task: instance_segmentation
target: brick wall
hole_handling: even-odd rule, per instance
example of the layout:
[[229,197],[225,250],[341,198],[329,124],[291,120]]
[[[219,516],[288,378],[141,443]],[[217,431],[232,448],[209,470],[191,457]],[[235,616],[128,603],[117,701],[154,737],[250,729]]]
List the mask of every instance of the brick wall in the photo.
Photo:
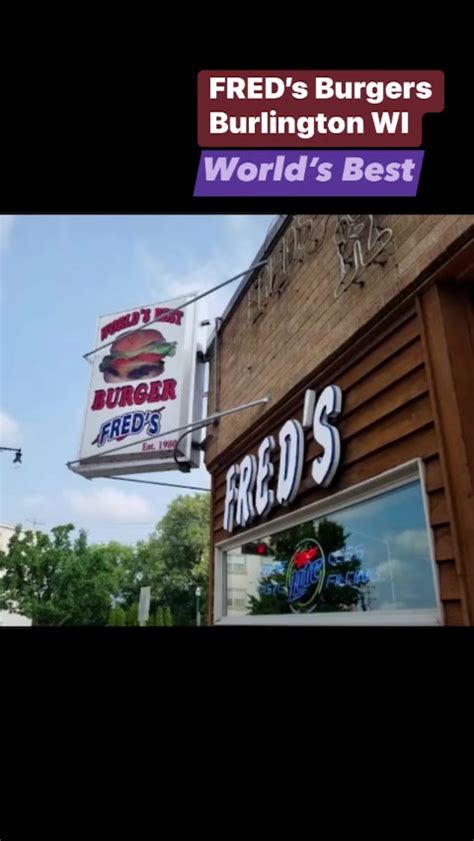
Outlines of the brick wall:
[[[393,239],[382,256],[388,260],[384,265],[371,264],[362,274],[363,288],[353,284],[335,300],[334,293],[340,279],[340,267],[334,236],[336,217],[329,217],[326,234],[320,247],[292,269],[280,294],[274,294],[269,298],[263,315],[254,322],[249,320],[248,292],[244,293],[219,333],[218,368],[220,382],[219,411],[268,395],[274,405],[295,385],[346,343],[398,295],[412,286],[422,273],[474,224],[474,215],[442,216],[405,215],[378,217],[379,223],[393,229]],[[267,407],[257,407],[224,419],[212,431],[207,443],[206,462],[210,467],[220,453],[267,411]],[[209,413],[215,406],[213,361],[211,359]]]

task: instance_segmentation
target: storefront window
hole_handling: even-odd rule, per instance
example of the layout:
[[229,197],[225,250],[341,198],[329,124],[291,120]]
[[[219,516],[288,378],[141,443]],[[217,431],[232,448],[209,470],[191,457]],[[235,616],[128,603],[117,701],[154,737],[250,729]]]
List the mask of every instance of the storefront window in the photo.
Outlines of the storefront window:
[[318,517],[310,518],[290,528],[272,531],[256,541],[243,543],[223,553],[228,616],[245,616],[320,613],[421,611],[437,608],[436,589],[420,481],[416,480]]

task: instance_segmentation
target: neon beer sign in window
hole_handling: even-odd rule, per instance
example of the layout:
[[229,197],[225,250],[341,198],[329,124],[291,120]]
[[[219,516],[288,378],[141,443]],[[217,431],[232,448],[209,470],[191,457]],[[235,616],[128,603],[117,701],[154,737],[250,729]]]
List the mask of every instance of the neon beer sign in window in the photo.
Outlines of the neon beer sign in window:
[[[421,483],[416,479],[373,496],[333,510],[319,517],[306,516],[294,525],[282,529],[277,520],[272,522],[267,535],[228,550],[226,563],[241,553],[247,561],[247,577],[241,577],[239,584],[246,589],[247,605],[240,612],[246,615],[360,612],[424,611],[437,609],[437,593]],[[255,550],[260,545],[266,546],[265,552],[261,554]]]

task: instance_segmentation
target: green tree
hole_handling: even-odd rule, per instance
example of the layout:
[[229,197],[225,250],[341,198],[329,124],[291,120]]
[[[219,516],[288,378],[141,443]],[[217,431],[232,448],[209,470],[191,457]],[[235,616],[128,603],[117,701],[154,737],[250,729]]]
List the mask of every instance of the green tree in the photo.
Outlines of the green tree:
[[317,527],[310,521],[275,535],[269,541],[271,556],[270,561],[277,561],[283,565],[283,571],[273,571],[262,579],[258,596],[248,596],[248,610],[251,615],[291,613],[288,597],[286,577],[286,570],[298,544],[305,539],[315,539],[323,549],[326,559],[325,583],[317,599],[317,612],[343,611],[358,603],[361,599],[363,585],[340,585],[335,583],[328,577],[333,573],[344,575],[348,572],[360,569],[361,561],[355,556],[338,560],[337,566],[330,565],[327,560],[331,554],[343,551],[350,535],[344,533],[343,527],[335,521],[324,519],[319,522]]
[[[328,612],[343,611],[360,602],[361,588],[366,585],[356,586],[352,584],[342,585],[331,583],[329,577],[332,573],[344,576],[349,572],[354,572],[360,569],[362,564],[360,559],[353,555],[349,558],[345,557],[338,560],[337,567],[327,564],[326,575],[326,581],[318,600],[318,612]],[[324,550],[327,560],[331,554],[345,551],[350,534],[346,534],[342,526],[335,521],[324,518],[318,526],[316,538]]]
[[133,603],[127,610],[126,618],[126,622],[127,626],[138,626],[138,603]]
[[164,626],[164,622],[163,611],[162,607],[158,607],[156,610],[155,615],[155,626],[160,626],[160,627]]
[[114,626],[126,626],[126,612],[122,607],[118,606],[111,611],[109,625]]
[[201,613],[205,622],[208,593],[210,517],[210,500],[208,494],[194,494],[179,497],[172,501],[148,542],[140,544],[137,556],[137,568],[142,577],[150,584],[154,600],[161,606],[168,606],[172,615],[172,622],[176,625],[195,625],[195,586],[201,586]]
[[86,533],[81,530],[77,539],[73,540],[74,525],[68,524],[53,528],[50,534],[30,531],[22,532],[21,525],[17,527],[6,552],[0,552],[0,607],[19,612],[32,619],[33,625],[107,625],[114,593],[117,588],[119,574],[115,556],[100,546],[88,545]]
[[171,609],[168,605],[164,612],[164,625],[167,626],[171,626],[173,625],[173,621]]
[[140,541],[134,546],[124,546],[120,544],[116,544],[119,548],[118,554],[120,574],[119,587],[119,594],[121,602],[128,608],[135,602],[139,602],[140,590],[147,578],[150,565],[153,566],[153,559],[150,555],[147,541]]

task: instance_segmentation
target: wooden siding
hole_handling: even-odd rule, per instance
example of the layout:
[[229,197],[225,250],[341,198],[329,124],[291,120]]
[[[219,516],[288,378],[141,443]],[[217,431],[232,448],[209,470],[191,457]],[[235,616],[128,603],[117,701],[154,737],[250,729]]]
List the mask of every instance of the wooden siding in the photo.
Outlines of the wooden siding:
[[[214,487],[212,534],[214,544],[230,536],[222,529],[227,468],[248,453],[256,453],[263,436],[272,434],[276,437],[283,422],[290,417],[301,418],[305,389],[312,387],[319,391],[330,382],[339,385],[343,392],[343,407],[338,426],[341,434],[342,450],[341,467],[330,489],[316,487],[311,477],[311,463],[321,448],[314,442],[310,429],[306,433],[305,463],[300,491],[291,509],[309,504],[352,486],[417,457],[424,460],[429,508],[445,623],[454,625],[466,623],[455,559],[454,544],[439,443],[422,336],[422,323],[414,301],[398,317],[362,350],[352,356],[348,353],[320,378],[316,375],[301,388],[294,390],[258,423],[238,437],[212,465]],[[284,510],[277,504],[269,518],[269,522],[282,514]],[[279,458],[277,453],[274,462],[277,469]]]

